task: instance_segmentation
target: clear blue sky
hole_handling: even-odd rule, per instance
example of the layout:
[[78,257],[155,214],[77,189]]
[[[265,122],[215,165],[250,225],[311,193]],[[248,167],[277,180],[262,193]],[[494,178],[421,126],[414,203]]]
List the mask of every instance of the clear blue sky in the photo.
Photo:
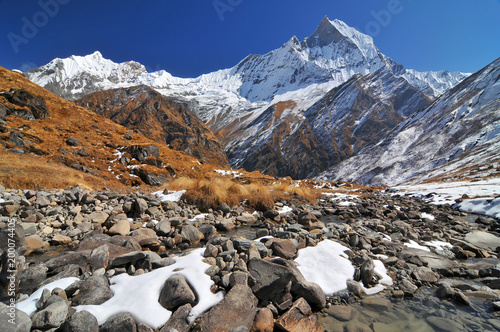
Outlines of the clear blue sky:
[[373,36],[376,44],[381,51],[406,67],[423,71],[444,69],[474,72],[500,57],[500,0],[310,0],[69,0],[0,0],[0,67],[27,69],[45,64],[57,57],[63,58],[72,55],[86,55],[98,50],[106,57],[116,62],[135,60],[145,65],[150,71],[164,69],[176,76],[190,77],[233,66],[249,54],[262,54],[279,47],[294,35],[301,39],[310,35],[325,15],[332,19],[339,19]]

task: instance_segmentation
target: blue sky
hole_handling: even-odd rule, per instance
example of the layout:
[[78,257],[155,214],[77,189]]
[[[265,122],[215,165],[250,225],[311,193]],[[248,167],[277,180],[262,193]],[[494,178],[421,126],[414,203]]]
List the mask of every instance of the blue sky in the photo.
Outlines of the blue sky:
[[45,64],[54,58],[89,54],[99,50],[105,57],[117,62],[132,60],[142,63],[151,71],[164,69],[176,76],[190,77],[233,66],[249,54],[263,54],[279,47],[294,35],[301,39],[311,35],[325,14],[331,19],[339,19],[365,33],[372,35],[378,48],[385,54],[406,67],[423,71],[447,69],[453,71],[475,72],[500,57],[500,0],[358,0],[354,1],[326,0],[146,0],[0,0],[0,66],[11,69],[16,68],[27,69]]

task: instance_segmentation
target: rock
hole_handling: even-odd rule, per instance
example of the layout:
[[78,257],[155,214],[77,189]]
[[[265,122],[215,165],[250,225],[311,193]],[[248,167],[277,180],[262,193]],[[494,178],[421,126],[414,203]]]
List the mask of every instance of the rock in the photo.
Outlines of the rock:
[[229,291],[221,302],[209,310],[207,313],[203,314],[198,323],[193,329],[193,331],[235,331],[243,328],[245,331],[249,331],[253,324],[257,311],[257,305],[258,301],[250,288],[246,285],[237,285]]
[[163,219],[155,225],[155,230],[159,236],[167,236],[171,233],[171,229],[172,230],[170,221],[167,219]]
[[289,269],[293,276],[292,279],[292,283],[291,292],[296,298],[301,297],[305,299],[310,305],[319,310],[324,308],[326,304],[326,297],[323,291],[320,286],[314,283],[307,281],[299,270],[294,265],[287,261],[284,261],[286,265]]
[[175,274],[168,278],[165,282],[161,290],[158,302],[164,307],[168,310],[173,311],[178,307],[185,304],[189,304],[194,305],[196,297],[192,289],[189,285],[184,276],[179,274]]
[[256,222],[257,222],[257,218],[252,214],[243,212],[241,216],[236,217],[236,221],[247,224],[252,224]]
[[15,308],[6,305],[0,302],[0,331],[11,332],[28,332],[31,330],[32,322],[29,316],[24,312]]
[[130,231],[130,222],[125,219],[121,219],[123,220],[119,220],[109,229],[108,234],[113,235],[120,235],[124,236],[127,235]]
[[91,252],[89,251],[81,251],[77,252],[71,252],[61,256],[51,259],[45,263],[50,272],[57,269],[62,268],[66,268],[71,264],[80,266],[84,272],[89,271],[90,256]]
[[464,294],[461,292],[456,292],[454,296],[453,297],[454,302],[457,304],[465,306],[471,306],[471,302],[469,298]]
[[441,331],[452,332],[459,332],[466,331],[466,330],[463,325],[460,324],[454,320],[449,319],[447,318],[435,316],[430,316],[426,318],[426,319],[428,323],[436,328]]
[[347,280],[346,283],[348,290],[356,296],[360,298],[364,296],[364,292],[361,286],[358,282],[351,280]]
[[93,276],[81,282],[79,289],[79,293],[72,298],[72,305],[98,305],[103,303],[113,297],[113,293],[110,289],[108,279],[104,276]]
[[275,325],[280,329],[291,332],[301,332],[305,331],[312,332],[322,332],[323,330],[313,313],[309,305],[303,298],[300,298],[294,302],[292,307],[283,315],[277,320]]
[[434,283],[438,281],[440,277],[429,268],[427,267],[417,267],[412,271],[412,275],[416,280],[424,282]]
[[340,321],[345,322],[350,321],[353,317],[354,311],[350,306],[340,305],[334,305],[329,308],[326,311],[329,315]]
[[77,138],[73,137],[70,137],[66,139],[66,144],[68,144],[70,146],[78,146],[79,144],[79,140]]
[[154,332],[156,331],[147,325],[142,323],[141,323],[137,323],[137,332]]
[[125,312],[123,313],[119,313],[109,318],[100,328],[99,332],[137,332],[136,322],[130,313]]
[[274,330],[274,319],[273,312],[268,308],[261,308],[257,311],[251,331],[254,332],[273,332]]
[[19,290],[21,293],[31,294],[38,289],[38,287],[47,277],[47,267],[43,263],[39,263],[28,267],[24,269],[20,275]]
[[436,295],[441,299],[447,299],[452,298],[455,294],[456,293],[450,285],[446,284],[443,284],[439,286],[439,287],[436,291]]
[[45,329],[56,328],[62,325],[62,324],[66,319],[69,313],[69,307],[67,301],[57,301],[49,305],[42,310],[35,313],[31,318],[32,322],[32,328],[41,329]]
[[297,248],[296,247],[292,241],[288,239],[280,239],[276,238],[270,240],[271,243],[270,247],[273,251],[274,256],[278,256],[289,260],[294,258],[297,252]]
[[129,253],[116,257],[112,261],[111,267],[118,267],[137,262],[138,261],[146,258],[146,254],[142,252],[138,251],[133,252]]
[[91,263],[92,271],[95,271],[102,268],[106,269],[108,265],[109,261],[109,245],[103,245],[93,250],[90,257]]
[[99,327],[98,322],[95,316],[89,312],[84,310],[76,313],[69,317],[67,321],[64,324],[62,328],[62,332],[99,332]]
[[400,288],[404,293],[407,296],[412,296],[417,292],[418,288],[417,286],[410,281],[406,279],[403,279],[400,284]]
[[141,215],[145,213],[148,208],[148,205],[145,199],[141,198],[136,198],[133,205],[134,206],[134,210],[136,211],[138,215]]
[[89,220],[93,223],[102,224],[107,220],[109,216],[106,212],[100,211],[96,211],[94,212],[93,212],[89,215],[88,216]]
[[181,234],[183,241],[190,243],[191,245],[198,244],[204,237],[203,233],[202,233],[195,227],[191,225],[183,225],[181,230]]
[[38,195],[36,200],[35,200],[34,204],[38,206],[38,208],[43,208],[49,206],[51,202],[50,201],[47,197],[42,195]]
[[69,237],[61,234],[55,234],[52,238],[52,242],[57,245],[67,244],[71,242],[73,240]]
[[188,331],[189,326],[188,321],[188,317],[193,307],[189,304],[184,304],[186,305],[181,306],[174,312],[165,325],[161,328],[160,332],[170,332],[177,331],[179,332]]
[[158,237],[156,233],[153,229],[145,228],[140,228],[130,232],[129,236],[133,238],[135,241],[139,242],[148,239],[158,239]]
[[253,278],[256,280],[255,284],[252,288],[252,290],[257,297],[261,300],[277,301],[292,279],[293,275],[288,268],[271,262],[260,259],[252,259],[248,264],[248,269]]
[[364,261],[360,267],[360,271],[361,279],[365,287],[369,287],[372,282],[373,278],[375,274],[374,269],[374,264],[372,259],[368,257],[364,257]]
[[392,302],[388,299],[380,297],[368,297],[364,299],[361,302],[363,306],[365,306],[370,307],[376,310],[385,311],[389,311],[392,307]]
[[383,261],[384,264],[389,266],[393,266],[393,265],[397,264],[397,263],[399,259],[395,256],[392,256],[388,258]]
[[42,238],[38,235],[34,234],[36,235],[31,235],[25,238],[25,243],[24,241],[23,247],[27,249],[28,252],[39,250],[48,246],[49,246],[49,244],[44,242]]
[[225,203],[220,204],[217,208],[217,210],[223,212],[225,214],[229,213],[231,210],[231,208]]
[[496,302],[492,302],[493,309],[496,311],[500,311],[500,301],[494,301]]
[[490,233],[485,232],[481,231],[474,231],[465,235],[465,241],[469,242],[478,247],[489,251],[496,252],[496,248],[500,246],[500,238]]
[[236,226],[234,220],[230,218],[231,219],[224,219],[220,221],[217,225],[217,229],[220,231],[224,232],[228,232],[236,228]]

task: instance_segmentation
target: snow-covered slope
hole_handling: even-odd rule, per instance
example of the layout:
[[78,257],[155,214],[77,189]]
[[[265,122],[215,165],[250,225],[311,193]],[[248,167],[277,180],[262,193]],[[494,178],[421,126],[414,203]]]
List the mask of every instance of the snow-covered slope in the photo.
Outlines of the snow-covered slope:
[[319,178],[332,180],[341,179],[372,184],[397,184],[409,180],[420,181],[433,177],[449,176],[453,172],[461,170],[463,174],[468,174],[472,169],[493,166],[500,158],[500,58],[477,73],[469,77],[435,101],[431,106],[414,114],[399,126],[386,138],[373,147],[364,150],[323,173]]

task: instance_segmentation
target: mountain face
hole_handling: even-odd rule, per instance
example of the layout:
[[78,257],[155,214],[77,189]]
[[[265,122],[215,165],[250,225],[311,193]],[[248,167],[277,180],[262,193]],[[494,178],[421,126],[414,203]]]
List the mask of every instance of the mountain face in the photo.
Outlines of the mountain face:
[[155,141],[166,144],[171,148],[185,153],[196,158],[212,164],[224,167],[229,167],[229,163],[226,157],[223,147],[207,126],[190,111],[187,106],[165,97],[149,87],[143,85],[129,88],[122,88],[92,93],[74,102],[75,103],[128,128],[140,131],[145,136]]
[[330,180],[341,179],[371,184],[397,184],[410,179],[414,181],[449,176],[460,171],[469,173],[472,168],[493,167],[500,159],[500,97],[500,58],[477,73],[469,77],[435,101],[431,106],[415,113],[395,128],[388,137],[382,140],[374,146],[364,149],[354,156],[341,162],[322,174],[317,178]]
[[378,141],[402,122],[469,75],[457,72],[420,72],[406,69],[380,52],[370,37],[361,33],[338,20],[331,21],[325,17],[312,35],[300,41],[295,36],[281,47],[264,55],[249,55],[234,67],[202,75],[196,78],[177,78],[164,71],[148,73],[141,64],[133,62],[117,64],[105,59],[98,52],[85,57],[74,56],[66,59],[56,59],[44,66],[25,73],[29,79],[70,100],[74,100],[93,92],[142,85],[151,87],[163,95],[185,104],[216,134],[224,146],[231,166],[251,170],[260,169],[270,174],[298,178],[314,176]]

